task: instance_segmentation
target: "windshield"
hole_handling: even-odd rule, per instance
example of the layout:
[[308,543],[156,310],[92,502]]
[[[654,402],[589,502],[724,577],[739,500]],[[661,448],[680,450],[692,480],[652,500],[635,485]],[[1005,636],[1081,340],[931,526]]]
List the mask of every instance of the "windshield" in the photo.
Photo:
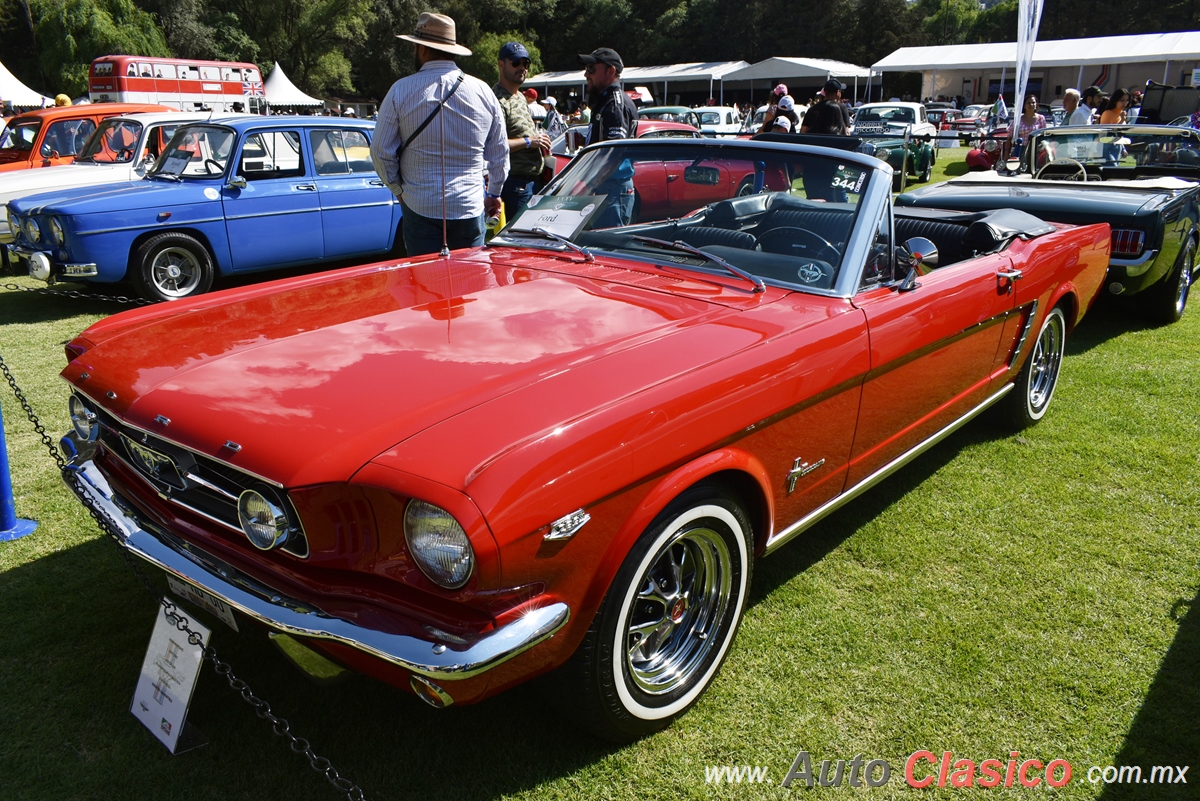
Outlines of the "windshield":
[[1189,129],[1145,130],[1118,127],[1092,126],[1085,129],[1078,128],[1050,129],[1033,138],[1026,159],[1026,169],[1038,170],[1055,162],[1060,162],[1045,171],[1045,177],[1057,177],[1059,166],[1065,171],[1078,171],[1076,164],[1103,168],[1104,177],[1135,177],[1134,173],[1146,176],[1169,174],[1193,174],[1200,166],[1200,134]]
[[127,118],[112,118],[102,121],[96,133],[90,138],[76,160],[110,164],[131,162],[137,157],[136,149],[143,127],[141,123]]
[[[830,290],[835,283],[871,169],[846,161],[793,148],[707,146],[679,141],[657,146],[640,141],[582,152],[492,243],[563,247],[557,237],[579,246],[614,252],[664,267],[729,275],[746,273],[765,282],[809,289]],[[700,254],[686,252],[686,247],[704,248]]]
[[699,112],[700,123],[707,125],[718,125],[722,123],[721,114],[718,112]]
[[219,126],[203,124],[180,128],[171,139],[150,176],[180,178],[224,175],[237,136],[236,132],[231,129]]
[[0,136],[0,150],[9,151],[31,151],[42,124],[41,120],[35,119],[33,120],[12,120]]
[[905,107],[885,106],[864,106],[857,111],[856,122],[870,122],[911,123],[915,122],[915,113],[913,109]]

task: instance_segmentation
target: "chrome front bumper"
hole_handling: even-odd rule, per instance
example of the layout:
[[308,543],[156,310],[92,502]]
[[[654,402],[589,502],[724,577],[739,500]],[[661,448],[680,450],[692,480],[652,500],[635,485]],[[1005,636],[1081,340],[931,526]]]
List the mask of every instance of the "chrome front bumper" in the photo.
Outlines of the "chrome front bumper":
[[217,597],[244,614],[275,629],[300,638],[312,637],[342,643],[424,677],[437,680],[463,679],[478,675],[512,658],[554,635],[570,617],[568,605],[559,602],[529,611],[517,621],[468,640],[454,638],[454,642],[431,635],[429,639],[374,630],[328,615],[310,604],[287,597],[224,562],[183,541],[164,530],[136,518],[134,508],[113,490],[89,458],[81,454],[71,461],[71,472],[79,481],[66,480],[68,487],[110,521],[127,549],[158,568]]
[[[12,257],[28,260],[31,265],[30,274],[47,281],[56,274],[65,278],[82,278],[99,276],[97,263],[55,263],[50,251],[27,247],[16,243],[5,246]],[[39,269],[44,274],[44,278],[34,273]]]

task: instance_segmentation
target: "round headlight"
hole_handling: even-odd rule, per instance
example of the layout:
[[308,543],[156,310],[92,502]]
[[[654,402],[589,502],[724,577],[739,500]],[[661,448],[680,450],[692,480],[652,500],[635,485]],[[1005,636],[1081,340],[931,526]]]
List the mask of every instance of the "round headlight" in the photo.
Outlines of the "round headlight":
[[474,554],[470,541],[459,523],[446,511],[432,504],[416,500],[409,503],[405,513],[404,524],[405,536],[410,552],[425,575],[438,585],[450,589],[459,588],[467,582],[473,570]]
[[262,550],[270,550],[281,545],[286,541],[290,527],[287,517],[281,506],[256,489],[246,489],[239,497],[237,506],[239,523],[252,544]]
[[892,152],[887,148],[877,148],[874,154],[878,159],[886,161]]
[[83,399],[77,395],[72,395],[69,400],[69,413],[73,429],[81,437],[89,441],[96,441],[99,431],[99,423],[96,414],[88,407]]
[[18,234],[19,230],[16,216],[10,208],[6,210],[6,214],[9,230],[14,237]]
[[31,217],[26,220],[25,227],[26,236],[31,242],[36,243],[40,241],[41,235],[40,227],[35,219]]
[[62,246],[65,240],[64,231],[61,224],[57,218],[50,218],[48,226],[51,239],[56,245]]

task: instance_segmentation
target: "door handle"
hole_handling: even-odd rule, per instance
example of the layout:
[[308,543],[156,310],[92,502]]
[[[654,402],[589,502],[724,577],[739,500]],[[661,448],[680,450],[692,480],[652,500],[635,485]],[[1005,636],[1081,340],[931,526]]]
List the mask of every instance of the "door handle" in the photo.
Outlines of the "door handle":
[[1018,270],[1000,270],[997,274],[998,289],[1011,293],[1013,289],[1015,282],[1023,278],[1023,273]]
[[295,187],[297,190],[314,191],[318,188],[315,184],[302,184]]
[[381,179],[369,180],[369,185],[383,187],[384,183]]

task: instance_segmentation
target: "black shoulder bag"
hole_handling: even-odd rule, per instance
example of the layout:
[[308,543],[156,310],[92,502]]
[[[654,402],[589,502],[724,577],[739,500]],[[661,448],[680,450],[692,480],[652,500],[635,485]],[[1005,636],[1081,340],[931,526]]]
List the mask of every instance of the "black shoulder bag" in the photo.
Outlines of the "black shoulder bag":
[[465,74],[460,72],[460,75],[449,92],[408,139],[404,140],[400,145],[396,153],[397,165],[398,166],[403,151],[432,121],[442,109],[446,102],[454,95],[465,78]]

